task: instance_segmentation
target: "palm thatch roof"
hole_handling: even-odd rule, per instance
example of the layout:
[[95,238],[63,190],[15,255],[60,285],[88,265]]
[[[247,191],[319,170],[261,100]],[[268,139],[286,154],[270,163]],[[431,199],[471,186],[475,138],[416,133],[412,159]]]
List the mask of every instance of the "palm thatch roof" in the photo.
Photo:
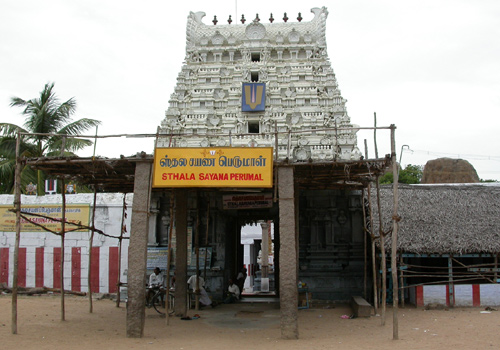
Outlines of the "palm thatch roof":
[[[500,253],[500,184],[454,184],[452,185],[399,185],[398,196],[399,200],[398,213],[401,218],[398,231],[398,250],[406,253],[427,254],[445,254]],[[381,186],[381,205],[384,229],[388,230],[392,226],[393,200],[393,190],[391,186]],[[374,230],[378,233],[378,217],[376,213],[376,190],[372,191],[372,204],[374,208]],[[389,233],[386,242],[386,248],[390,249],[391,238]]]

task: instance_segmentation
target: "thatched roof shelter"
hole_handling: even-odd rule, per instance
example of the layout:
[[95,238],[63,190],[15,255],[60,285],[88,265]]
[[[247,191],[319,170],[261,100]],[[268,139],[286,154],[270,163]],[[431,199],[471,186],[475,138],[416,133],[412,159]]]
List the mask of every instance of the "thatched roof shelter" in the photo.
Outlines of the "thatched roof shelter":
[[[448,184],[446,185],[399,185],[399,206],[398,210],[400,218],[398,234],[398,250],[406,253],[425,254],[457,254],[486,253],[495,254],[500,253],[500,184]],[[381,186],[381,204],[384,229],[391,227],[393,199],[392,186]],[[390,234],[386,241],[386,248],[390,249]],[[376,202],[372,199],[375,217],[376,212]],[[373,221],[377,223],[378,219],[376,216]],[[375,227],[376,233],[379,227]]]

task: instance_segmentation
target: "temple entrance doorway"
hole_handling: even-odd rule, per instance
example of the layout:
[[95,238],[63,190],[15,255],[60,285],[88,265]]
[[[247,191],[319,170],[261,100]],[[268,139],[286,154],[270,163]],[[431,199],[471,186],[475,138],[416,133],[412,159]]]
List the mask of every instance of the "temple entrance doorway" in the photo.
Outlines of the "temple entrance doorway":
[[276,263],[274,245],[274,223],[271,221],[260,220],[255,223],[244,225],[241,229],[241,245],[243,249],[243,265],[246,270],[247,277],[241,294],[245,296],[258,295],[275,295],[276,288],[275,277]]

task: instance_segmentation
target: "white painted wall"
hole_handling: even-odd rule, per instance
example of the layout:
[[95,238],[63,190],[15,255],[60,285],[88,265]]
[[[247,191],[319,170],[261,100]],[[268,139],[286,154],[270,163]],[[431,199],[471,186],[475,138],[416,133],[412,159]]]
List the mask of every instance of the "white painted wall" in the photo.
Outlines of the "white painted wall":
[[[26,287],[35,287],[35,275],[36,267],[35,252],[37,247],[44,247],[44,260],[44,286],[53,287],[53,248],[58,248],[62,245],[60,237],[48,232],[21,232],[20,248],[26,248]],[[102,193],[97,195],[95,227],[110,235],[119,236],[121,231],[123,194],[119,193]],[[88,275],[88,258],[90,231],[67,233],[65,241],[65,254],[64,259],[65,269],[64,288],[71,289],[72,261],[72,247],[81,247],[81,266],[80,271],[82,291],[87,291]],[[103,236],[95,233],[93,243],[93,247],[99,247],[99,291],[105,293],[109,291],[109,247],[118,247],[118,239]],[[8,232],[0,231],[0,248],[9,248],[9,262],[8,285],[12,287],[14,258],[15,232]],[[22,205],[55,205],[63,203],[60,195],[30,196],[22,195],[21,200]],[[93,194],[80,194],[66,195],[66,204],[88,204],[92,214]],[[128,250],[129,240],[123,240],[121,262],[121,281],[126,282],[126,273],[128,265]],[[126,194],[127,214],[124,223],[128,231],[130,231],[130,223],[131,219],[133,194]],[[0,195],[0,205],[13,205],[14,195]],[[125,232],[125,236],[129,236],[131,232]],[[91,222],[91,215],[90,213],[89,226]]]

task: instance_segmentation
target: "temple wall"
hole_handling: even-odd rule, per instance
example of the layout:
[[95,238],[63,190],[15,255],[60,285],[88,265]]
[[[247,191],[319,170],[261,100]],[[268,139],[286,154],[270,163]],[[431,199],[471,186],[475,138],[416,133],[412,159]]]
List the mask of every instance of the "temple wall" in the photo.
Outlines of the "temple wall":
[[299,209],[300,216],[299,249],[299,281],[306,283],[314,299],[335,300],[349,300],[352,295],[362,295],[364,284],[364,255],[363,216],[361,204],[361,191],[329,190],[331,191],[309,191],[301,193]]
[[[19,286],[26,287],[41,287],[60,288],[59,274],[61,263],[61,241],[60,237],[48,232],[27,232],[21,231],[18,271]],[[116,284],[119,273],[121,282],[127,282],[127,271],[128,261],[127,256],[128,240],[123,240],[121,263],[121,271],[118,271],[118,239],[103,236],[95,233],[93,243],[93,255],[95,259],[91,267],[93,282],[93,292],[106,293],[116,293]],[[68,290],[87,292],[88,288],[88,275],[89,265],[88,260],[90,231],[68,232],[65,238],[64,271],[64,288]],[[120,236],[122,214],[123,194],[115,193],[97,194],[97,200],[95,226],[109,235]],[[5,283],[11,288],[13,279],[14,261],[15,231],[0,231],[0,283]],[[23,195],[21,199],[22,206],[46,207],[52,205],[61,205],[61,195],[31,196]],[[89,208],[89,214],[92,210],[93,194],[73,194],[66,196],[67,205],[79,205]],[[126,199],[128,216],[125,220],[125,225],[130,231],[130,226],[132,194],[127,194]],[[13,206],[14,195],[0,195],[0,206]],[[91,213],[88,218],[90,223]]]

